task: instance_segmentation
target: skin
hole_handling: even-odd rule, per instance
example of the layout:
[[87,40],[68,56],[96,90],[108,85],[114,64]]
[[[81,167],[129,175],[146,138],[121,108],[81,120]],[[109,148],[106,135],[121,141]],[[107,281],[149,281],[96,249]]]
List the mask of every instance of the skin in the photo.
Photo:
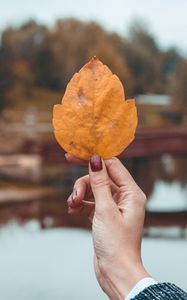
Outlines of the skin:
[[[146,199],[145,195],[135,182],[127,170],[117,158],[113,158],[108,160],[102,161],[103,170],[93,172],[89,163],[89,174],[80,178],[75,182],[73,192],[68,199],[68,212],[71,214],[78,214],[86,211],[89,219],[92,223],[92,233],[94,249],[94,266],[97,279],[101,287],[111,300],[124,300],[125,298],[138,281],[146,277],[150,277],[143,265],[141,258],[141,244],[143,227],[145,211]],[[85,165],[89,162],[80,160],[66,153],[66,159],[71,163]]]

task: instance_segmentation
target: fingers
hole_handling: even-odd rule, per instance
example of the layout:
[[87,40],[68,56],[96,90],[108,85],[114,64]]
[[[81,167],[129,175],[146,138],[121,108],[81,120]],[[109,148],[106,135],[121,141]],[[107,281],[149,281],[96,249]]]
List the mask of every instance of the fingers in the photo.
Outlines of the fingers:
[[72,215],[79,214],[85,212],[90,222],[92,223],[94,214],[95,207],[95,203],[93,202],[82,200],[81,205],[74,207],[69,206],[68,209],[68,213]]
[[[68,198],[68,204],[71,208],[68,213],[78,213],[82,211],[82,200],[88,200],[88,193],[91,192],[91,187],[93,192],[97,207],[108,207],[110,201],[113,205],[114,201],[112,194],[116,192],[119,187],[132,188],[132,186],[137,186],[130,174],[127,170],[117,158],[113,158],[108,160],[103,161],[99,161],[99,157],[95,155],[95,157],[91,159],[92,165],[92,169],[90,162],[89,167],[90,179],[88,175],[81,178],[76,181],[72,195]],[[74,163],[85,164],[88,162],[77,159],[69,154],[66,155],[68,160]],[[100,163],[100,170],[97,169],[99,166]],[[83,205],[86,207],[86,204]]]
[[77,158],[72,155],[68,153],[66,153],[65,156],[66,160],[71,163],[74,164],[83,165],[87,166],[88,165],[88,161]]
[[82,202],[84,211],[85,211],[88,218],[91,223],[92,223],[94,215],[95,205],[95,203],[93,202],[83,200]]
[[83,199],[85,199],[88,195],[89,197],[90,187],[89,176],[87,175],[80,178],[75,182],[72,194],[69,197],[67,201],[69,206],[74,207],[76,207],[80,205]]
[[109,207],[114,207],[115,204],[112,195],[110,186],[110,182],[106,167],[104,161],[98,156],[96,155],[91,157],[89,165],[89,168],[90,182],[92,190],[95,200],[96,210],[103,211]]
[[[128,171],[120,161],[120,160],[115,157],[114,158],[107,160],[105,160],[105,164],[107,168],[108,173],[110,177],[116,184],[116,185],[120,187],[120,186],[129,185],[136,184],[132,177]],[[66,153],[65,156],[68,162],[72,163],[73,164],[83,165],[87,166],[88,165],[88,161],[80,159],[77,158],[68,153]]]
[[68,209],[68,213],[72,215],[79,214],[83,212],[85,212],[90,222],[92,222],[94,214],[95,204],[94,202],[87,201],[83,200],[80,206],[73,207],[69,206]]
[[86,201],[86,200],[91,199],[92,195],[91,187],[90,186],[89,175],[87,175],[80,178],[75,182],[72,194],[69,197],[67,201],[68,207],[68,213],[71,214],[78,214],[83,212],[84,211],[87,215],[90,221],[92,222],[93,217],[93,213],[95,205],[94,203],[90,201]]
[[135,181],[134,180],[128,171],[120,161],[120,160],[115,157],[114,158],[107,160],[105,160],[105,164],[109,175],[110,177],[113,181],[118,187],[129,186],[127,187],[132,187],[132,185],[136,185]]
[[75,207],[68,206],[68,214],[71,214],[72,215],[81,213],[83,210],[83,206]]
[[[95,203],[93,202],[93,195],[90,184],[89,174],[80,178],[75,182],[72,194],[69,197],[67,201],[68,207],[68,213],[71,214],[78,214],[84,212],[85,212],[90,222],[92,222],[94,214],[95,207]],[[110,182],[110,185],[112,193],[116,193],[118,189],[118,188],[109,178]],[[91,200],[92,200],[92,201],[88,201]]]

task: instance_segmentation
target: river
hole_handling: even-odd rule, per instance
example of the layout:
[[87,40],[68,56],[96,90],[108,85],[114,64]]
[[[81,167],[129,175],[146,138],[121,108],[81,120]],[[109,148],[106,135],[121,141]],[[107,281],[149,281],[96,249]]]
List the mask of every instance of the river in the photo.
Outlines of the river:
[[[97,284],[94,273],[92,262],[93,252],[91,234],[89,231],[78,229],[65,229],[65,228],[41,230],[37,221],[31,221],[23,225],[19,225],[13,222],[8,224],[0,229],[0,270],[1,274],[0,287],[0,299],[7,300],[13,300],[17,299],[22,300],[96,300],[106,300],[107,298]],[[159,230],[163,233],[167,231],[165,238],[143,238],[142,254],[144,263],[147,269],[154,278],[159,281],[167,281],[172,282],[187,290],[187,259],[187,239],[179,239],[177,233],[179,229],[175,228],[171,229],[151,229],[154,230]]]
[[[0,230],[0,270],[1,274],[0,287],[0,299],[7,300],[39,300],[43,299],[48,300],[102,300],[107,299],[99,287],[95,279],[92,262],[93,253],[91,235],[88,231],[71,229],[52,229],[43,231],[38,228],[38,223],[33,221],[22,227],[12,223]],[[160,239],[145,238],[143,242],[143,258],[145,265],[152,276],[159,281],[172,281],[187,290],[186,271],[186,266],[187,240],[171,239],[166,240]]]
[[[92,262],[93,253],[91,235],[89,231],[78,229],[53,228],[45,230],[41,230],[38,221],[30,221],[24,225],[19,225],[14,221],[0,228],[0,299],[5,300],[69,300],[106,300],[107,298],[97,284],[94,273]],[[160,229],[151,228],[152,234],[158,238],[149,237],[144,239],[142,249],[143,260],[147,269],[154,278],[159,281],[167,281],[172,282],[187,290],[187,239],[180,239],[178,234],[180,230],[178,228]],[[182,188],[178,182],[169,183],[157,181],[154,186],[153,192],[148,203],[148,210],[181,210],[186,209],[187,205],[186,196],[186,188]],[[158,235],[153,234],[159,231]]]

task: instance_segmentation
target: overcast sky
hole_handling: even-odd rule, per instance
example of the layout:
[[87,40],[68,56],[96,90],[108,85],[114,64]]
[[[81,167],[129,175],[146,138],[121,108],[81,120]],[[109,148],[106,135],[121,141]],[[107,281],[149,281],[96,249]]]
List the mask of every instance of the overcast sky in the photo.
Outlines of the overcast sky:
[[98,22],[110,31],[116,31],[122,34],[126,34],[129,24],[136,18],[142,18],[147,21],[150,29],[157,38],[162,47],[166,47],[174,45],[187,55],[187,0],[96,0],[92,1],[86,0],[33,0],[29,1],[25,0],[0,0],[0,29],[4,28],[7,25],[13,24],[14,25],[19,24],[29,18],[33,18],[41,22],[48,24],[52,24],[56,18],[63,17],[76,17],[83,20],[94,20]]

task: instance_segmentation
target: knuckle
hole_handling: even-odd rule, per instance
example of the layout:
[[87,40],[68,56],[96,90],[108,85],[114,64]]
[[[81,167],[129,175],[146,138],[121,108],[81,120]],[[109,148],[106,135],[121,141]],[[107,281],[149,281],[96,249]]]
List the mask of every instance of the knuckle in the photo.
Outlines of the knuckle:
[[76,179],[75,184],[74,182],[74,186],[77,186],[81,184],[83,180],[81,176],[80,178]]
[[106,187],[110,186],[109,181],[107,178],[105,178],[98,176],[98,177],[93,179],[92,182],[92,187],[95,188],[105,187],[106,185]]
[[109,204],[105,201],[101,202],[103,203],[99,203],[101,204],[97,206],[97,213],[101,213],[103,215],[101,216],[106,216],[111,215],[112,211],[110,205],[107,205]]
[[81,178],[80,178],[76,179],[76,180],[74,184],[74,186],[80,185],[78,184],[81,182]]
[[115,163],[119,161],[119,159],[117,157],[113,157],[113,158],[106,160],[105,161],[106,164],[109,169],[112,165],[117,164]]
[[138,187],[137,194],[137,198],[139,202],[142,206],[146,206],[147,200],[147,198],[144,192]]
[[88,175],[84,175],[86,176],[83,176],[79,178],[75,181],[74,186],[77,186],[83,183],[84,181],[85,183],[85,181],[88,177]]
[[96,205],[96,211],[98,219],[100,219],[102,223],[104,222],[106,223],[111,220],[114,216],[114,209],[112,205],[110,205],[107,201],[103,201],[98,205]]

